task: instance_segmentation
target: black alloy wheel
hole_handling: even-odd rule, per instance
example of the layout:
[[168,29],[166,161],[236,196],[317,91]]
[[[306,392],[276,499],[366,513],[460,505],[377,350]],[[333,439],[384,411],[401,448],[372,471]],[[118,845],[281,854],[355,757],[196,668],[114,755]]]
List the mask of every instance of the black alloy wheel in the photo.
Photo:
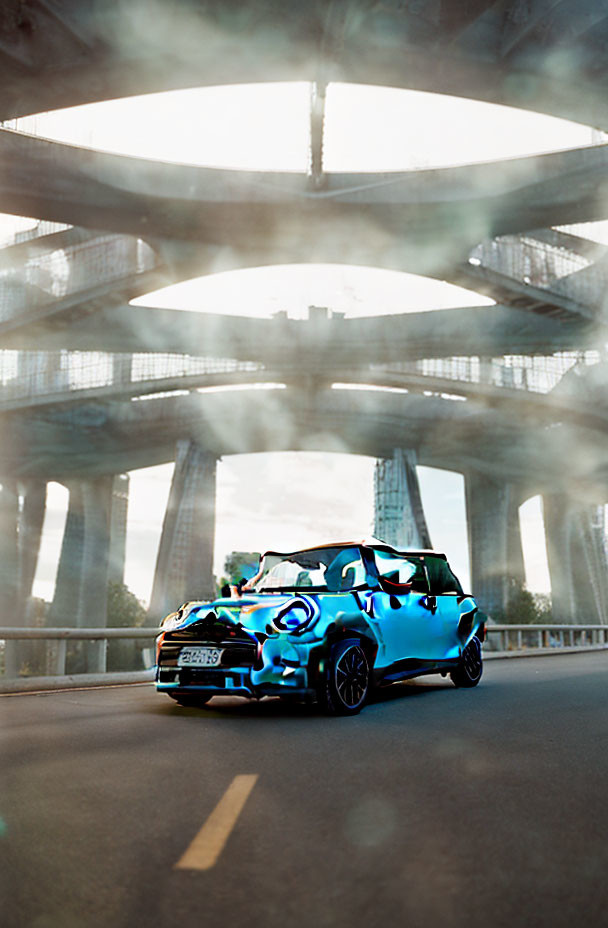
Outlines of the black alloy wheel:
[[454,670],[450,674],[452,681],[456,687],[470,688],[476,686],[479,682],[481,678],[483,670],[483,666],[481,644],[478,638],[474,636],[464,649],[461,655],[459,666]]
[[370,689],[370,670],[368,660],[364,650],[358,640],[346,640],[333,645],[327,661],[319,692],[319,702],[326,713],[333,715],[353,715],[358,713],[366,702]]

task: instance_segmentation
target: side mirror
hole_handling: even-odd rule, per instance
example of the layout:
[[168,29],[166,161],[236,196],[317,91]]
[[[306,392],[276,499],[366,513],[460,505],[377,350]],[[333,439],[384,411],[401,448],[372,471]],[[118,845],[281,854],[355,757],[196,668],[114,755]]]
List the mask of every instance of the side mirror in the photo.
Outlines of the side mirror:
[[436,596],[432,595],[427,595],[421,600],[421,604],[434,615],[437,610],[437,601]]

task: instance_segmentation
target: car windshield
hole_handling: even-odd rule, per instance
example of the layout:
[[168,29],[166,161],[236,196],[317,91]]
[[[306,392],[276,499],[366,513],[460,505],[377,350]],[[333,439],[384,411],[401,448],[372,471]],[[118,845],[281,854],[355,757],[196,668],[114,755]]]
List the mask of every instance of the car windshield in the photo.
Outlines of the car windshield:
[[264,556],[261,567],[261,573],[254,587],[256,592],[275,591],[289,591],[300,589],[335,592],[344,591],[365,587],[367,582],[365,567],[358,547],[341,547],[337,546],[309,550],[290,554],[269,553]]

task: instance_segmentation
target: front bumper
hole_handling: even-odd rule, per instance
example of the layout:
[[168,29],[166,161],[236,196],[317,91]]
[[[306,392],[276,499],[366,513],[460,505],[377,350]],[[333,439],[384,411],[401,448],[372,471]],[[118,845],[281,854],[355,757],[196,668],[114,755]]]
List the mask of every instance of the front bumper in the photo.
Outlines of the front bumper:
[[156,687],[158,692],[171,693],[202,693],[214,695],[238,695],[253,698],[259,698],[265,695],[310,695],[312,691],[308,686],[307,674],[305,668],[284,668],[271,679],[253,681],[253,677],[260,676],[250,668],[241,668],[214,670],[175,669],[167,670],[161,667],[157,669]]
[[170,661],[164,660],[162,649],[156,676],[156,691],[167,693],[202,693],[214,695],[238,695],[256,698],[266,695],[310,695],[314,689],[308,673],[310,650],[307,646],[294,645],[284,636],[265,640],[258,659],[252,665],[225,666],[210,668],[179,667],[173,654]]

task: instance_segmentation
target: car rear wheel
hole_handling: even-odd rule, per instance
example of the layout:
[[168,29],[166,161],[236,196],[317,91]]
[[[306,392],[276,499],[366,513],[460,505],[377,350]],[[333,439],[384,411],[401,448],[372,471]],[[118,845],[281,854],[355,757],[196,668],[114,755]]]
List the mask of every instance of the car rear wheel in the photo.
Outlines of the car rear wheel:
[[318,701],[325,712],[332,715],[353,715],[358,713],[366,702],[370,688],[370,672],[368,660],[364,650],[357,639],[339,642],[332,646],[329,657],[326,661],[318,692]]
[[468,688],[476,686],[479,682],[482,676],[483,666],[481,644],[477,637],[473,637],[464,649],[461,655],[459,666],[450,673],[452,681],[456,687],[464,687]]
[[195,708],[200,707],[208,703],[212,696],[211,694],[203,694],[198,695],[188,694],[167,694],[182,707]]

